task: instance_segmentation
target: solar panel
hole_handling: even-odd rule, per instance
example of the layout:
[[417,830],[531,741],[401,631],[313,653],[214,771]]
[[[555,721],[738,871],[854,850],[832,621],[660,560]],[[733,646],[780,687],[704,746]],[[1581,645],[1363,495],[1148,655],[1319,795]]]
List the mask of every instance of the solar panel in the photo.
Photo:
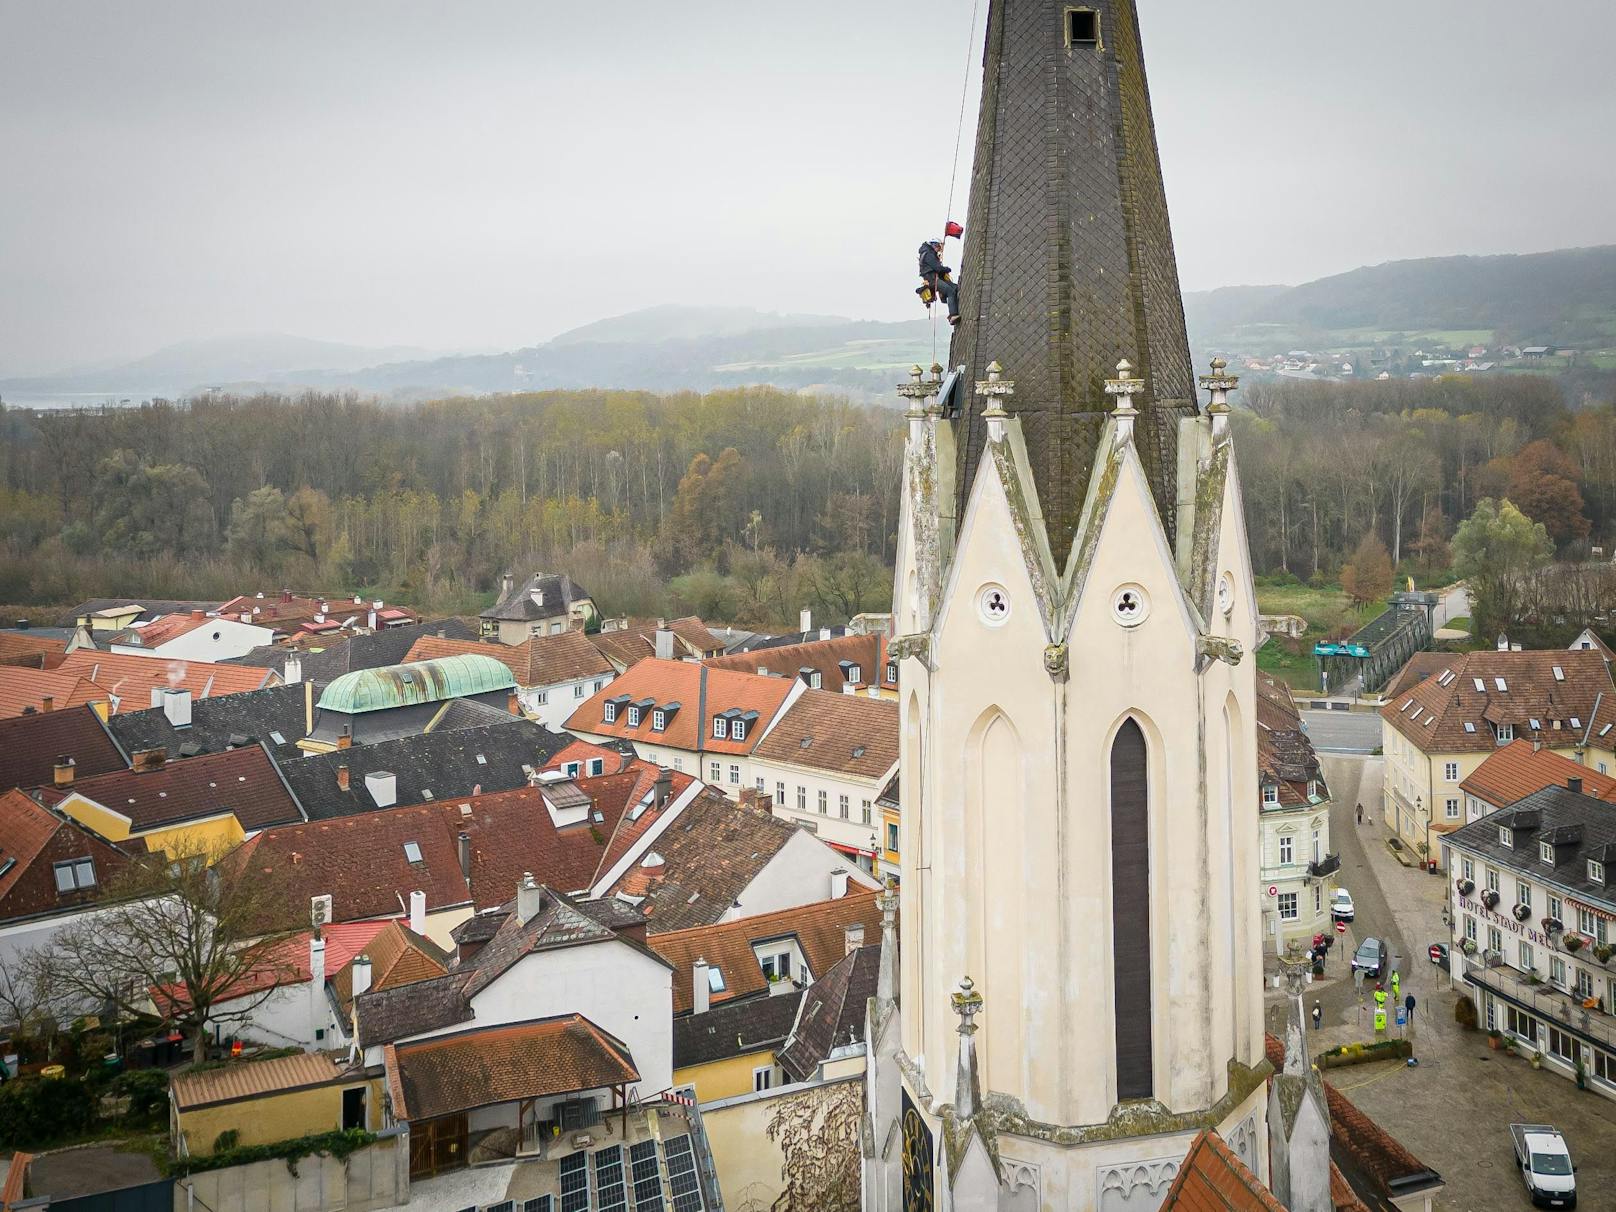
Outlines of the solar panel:
[[664,1148],[673,1200],[674,1212],[701,1212],[703,1204],[691,1141],[687,1134],[665,1140]]
[[523,1212],[553,1212],[553,1198],[547,1194],[524,1201]]
[[645,1140],[630,1146],[630,1166],[636,1212],[663,1212],[664,1207],[655,1140]]
[[618,1144],[595,1151],[593,1158],[595,1173],[596,1205],[598,1212],[622,1212],[627,1208],[622,1149]]
[[514,1201],[510,1200],[506,1200],[499,1203],[488,1205],[483,1212],[514,1212]]
[[560,1163],[561,1212],[589,1212],[590,1203],[587,1154],[579,1152],[566,1156]]

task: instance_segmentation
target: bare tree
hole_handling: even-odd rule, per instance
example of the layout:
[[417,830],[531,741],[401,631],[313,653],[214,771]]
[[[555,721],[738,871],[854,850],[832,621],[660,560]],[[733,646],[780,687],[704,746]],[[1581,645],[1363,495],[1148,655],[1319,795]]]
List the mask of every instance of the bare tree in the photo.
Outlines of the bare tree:
[[152,1015],[190,1038],[195,1061],[205,1060],[208,1024],[230,1025],[245,1021],[296,968],[287,940],[295,926],[279,882],[221,852],[194,851],[167,858],[157,853],[129,866],[108,885],[104,906],[77,919],[26,959],[31,979],[43,982],[62,1002],[84,1008],[110,1007],[127,1016]]

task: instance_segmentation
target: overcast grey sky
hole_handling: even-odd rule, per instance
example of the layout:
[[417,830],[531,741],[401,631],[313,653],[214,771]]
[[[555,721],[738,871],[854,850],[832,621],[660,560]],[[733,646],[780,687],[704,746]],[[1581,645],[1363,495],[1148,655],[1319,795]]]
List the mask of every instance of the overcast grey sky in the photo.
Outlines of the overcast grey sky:
[[[912,316],[913,247],[944,218],[972,0],[710,0],[562,3],[558,0],[101,0],[0,0],[0,375],[141,354],[171,341],[249,331],[440,348],[516,348],[603,316],[659,302],[729,303],[880,318]],[[1298,281],[1384,260],[1437,254],[1515,252],[1615,241],[1616,3],[1572,0],[1523,7],[1517,0],[1139,0],[1184,285]],[[955,210],[963,210],[976,105],[973,80]],[[981,17],[968,63],[980,72]]]

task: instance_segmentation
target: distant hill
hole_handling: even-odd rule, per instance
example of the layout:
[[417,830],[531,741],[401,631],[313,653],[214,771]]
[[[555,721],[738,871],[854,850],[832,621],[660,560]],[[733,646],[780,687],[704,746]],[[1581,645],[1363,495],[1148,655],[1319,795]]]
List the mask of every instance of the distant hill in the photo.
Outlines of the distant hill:
[[849,323],[846,317],[770,313],[747,307],[661,305],[597,321],[555,336],[548,344],[554,346],[588,343],[633,343],[729,337],[770,329],[832,327]]
[[1343,348],[1398,336],[1475,336],[1479,341],[1589,348],[1616,346],[1616,245],[1535,254],[1407,260],[1363,268],[1292,287],[1237,287],[1185,295],[1186,316],[1195,347],[1272,348],[1293,345]]

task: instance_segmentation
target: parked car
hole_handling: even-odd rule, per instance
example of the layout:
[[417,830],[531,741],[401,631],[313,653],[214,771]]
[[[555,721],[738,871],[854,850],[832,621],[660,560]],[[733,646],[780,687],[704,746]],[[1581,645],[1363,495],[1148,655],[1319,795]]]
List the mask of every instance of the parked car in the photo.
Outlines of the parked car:
[[1431,962],[1444,970],[1448,970],[1450,962],[1449,957],[1449,950],[1447,944],[1441,943],[1433,943],[1428,947],[1428,952]]
[[1514,1123],[1510,1128],[1518,1164],[1527,1190],[1535,1206],[1573,1209],[1576,1205],[1575,1172],[1565,1140],[1558,1130],[1548,1125]]
[[1386,966],[1387,957],[1386,946],[1381,940],[1371,937],[1364,940],[1357,949],[1351,962],[1351,969],[1364,971],[1368,977],[1378,980],[1382,977]]
[[1351,895],[1346,889],[1338,888],[1332,891],[1330,898],[1330,908],[1332,920],[1348,922],[1353,922],[1355,915],[1355,907]]

